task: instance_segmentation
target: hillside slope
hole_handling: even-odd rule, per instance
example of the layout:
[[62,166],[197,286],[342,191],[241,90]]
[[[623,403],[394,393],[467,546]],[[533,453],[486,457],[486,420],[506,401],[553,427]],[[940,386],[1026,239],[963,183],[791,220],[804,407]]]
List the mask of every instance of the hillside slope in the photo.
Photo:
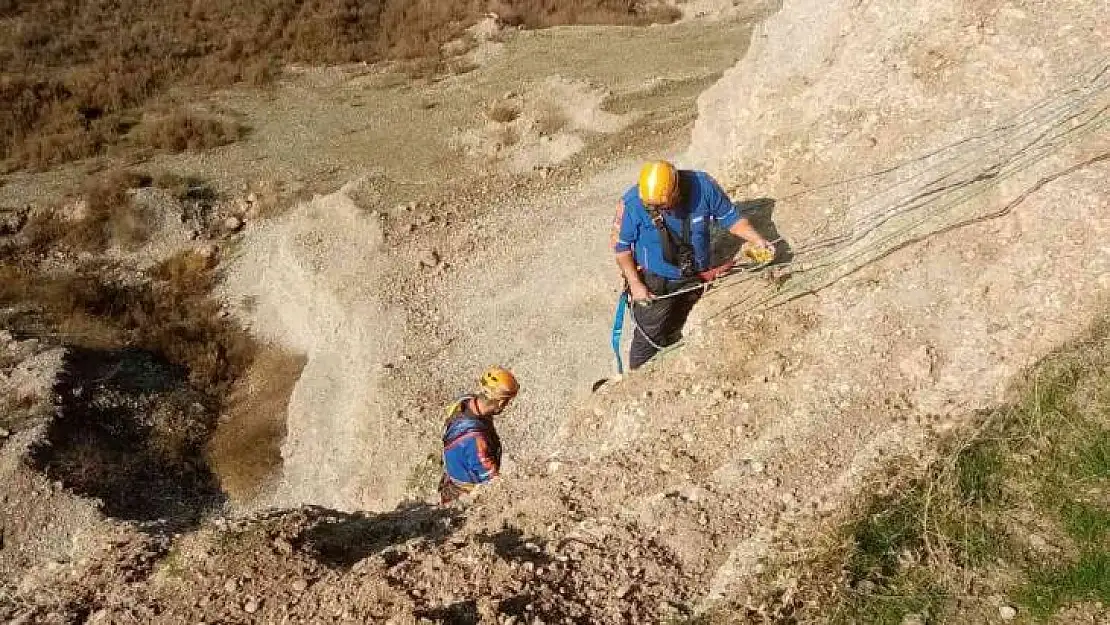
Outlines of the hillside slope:
[[[290,466],[282,503],[377,508],[383,513],[348,513],[309,506],[211,522],[181,536],[151,535],[127,524],[74,560],[5,589],[0,617],[92,622],[273,621],[395,622],[659,622],[731,605],[724,619],[769,619],[790,611],[789,579],[778,588],[759,576],[768,557],[808,548],[811,537],[886,469],[909,470],[930,458],[932,436],[970,422],[978,409],[999,404],[1014,375],[1081,330],[1103,305],[1110,274],[1110,132],[1110,29],[1107,3],[937,0],[927,3],[787,0],[757,31],[747,55],[702,97],[691,144],[679,161],[709,167],[739,200],[774,199],[770,220],[789,246],[775,274],[735,276],[715,288],[696,309],[687,345],[591,396],[588,384],[608,369],[605,333],[616,285],[605,241],[615,196],[633,177],[640,154],[607,159],[601,172],[558,179],[563,189],[495,198],[436,242],[451,264],[434,279],[412,280],[414,251],[381,253],[387,290],[366,288],[377,276],[376,228],[353,202],[358,183],[248,232],[235,267],[273,266],[283,280],[256,293],[257,272],[233,273],[228,298],[255,296],[259,307],[236,310],[262,335],[297,343],[310,357],[292,403],[308,402],[286,450]],[[416,406],[444,401],[476,368],[495,358],[521,371],[525,391],[502,422],[509,456],[504,478],[459,509],[438,509],[413,500],[394,508],[419,472],[421,440],[434,440],[440,414]],[[337,449],[362,480],[336,479],[321,449]],[[374,400],[403,414],[367,414],[361,383],[375,382]],[[389,459],[390,478],[356,472],[372,466],[359,452]],[[345,251],[357,247],[360,261],[350,276],[337,271]],[[365,418],[337,437],[327,418]],[[300,309],[324,311],[329,324],[303,325]],[[351,352],[334,331],[363,338]],[[342,410],[313,415],[325,399]],[[394,319],[404,319],[404,341],[396,339]]]

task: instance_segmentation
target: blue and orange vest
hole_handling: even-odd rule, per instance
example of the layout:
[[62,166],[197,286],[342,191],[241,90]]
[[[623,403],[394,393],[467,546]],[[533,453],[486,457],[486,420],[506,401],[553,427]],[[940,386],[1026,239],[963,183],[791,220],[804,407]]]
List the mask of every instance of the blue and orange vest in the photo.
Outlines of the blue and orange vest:
[[500,467],[502,450],[500,440],[490,419],[479,416],[473,412],[473,403],[476,398],[472,395],[465,395],[450,406],[443,439],[443,459],[445,472],[452,481],[462,486],[486,483],[498,474]]

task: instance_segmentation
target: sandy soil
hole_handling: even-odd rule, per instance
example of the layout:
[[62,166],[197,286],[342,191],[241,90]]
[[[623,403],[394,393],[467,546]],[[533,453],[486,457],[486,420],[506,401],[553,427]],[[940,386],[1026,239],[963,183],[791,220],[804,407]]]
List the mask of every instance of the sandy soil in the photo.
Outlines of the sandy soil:
[[[584,77],[587,41],[612,31],[567,29],[513,39],[481,69],[427,89],[479,90],[520,106],[519,117],[505,123],[486,118],[487,96],[445,137],[474,137],[470,161],[421,141],[376,146],[397,157],[358,177],[343,164],[335,175],[352,182],[248,227],[226,260],[224,294],[230,309],[261,337],[306,359],[290,396],[281,477],[260,501],[291,509],[208,523],[174,537],[115,522],[68,562],[42,573],[10,565],[23,580],[0,593],[0,617],[32,621],[153,622],[653,622],[690,616],[722,604],[758,604],[774,591],[759,576],[769,558],[800,551],[886,468],[906,469],[928,459],[934,435],[969,423],[977,409],[997,404],[1018,372],[1080,331],[1105,303],[1109,265],[1107,4],[937,0],[925,4],[789,1],[758,27],[746,56],[699,99],[697,123],[687,144],[679,97],[705,76],[714,33],[657,81],[621,63]],[[686,344],[639,373],[590,392],[591,382],[612,372],[607,333],[617,282],[605,241],[616,197],[649,153],[711,168],[739,200],[774,198],[773,224],[789,246],[775,275],[731,277],[698,305]],[[428,508],[427,452],[434,452],[443,404],[491,361],[519,371],[524,391],[500,423],[508,455],[504,479],[458,509]],[[550,137],[581,133],[582,151],[525,174],[516,173],[530,140],[489,152],[490,123],[527,126],[533,90],[573,94],[586,121],[568,121]],[[509,97],[483,71],[538,40],[566,46],[568,65]],[[704,26],[686,25],[627,32],[611,45],[658,51]],[[417,194],[448,165],[484,175],[455,178],[436,193]]]

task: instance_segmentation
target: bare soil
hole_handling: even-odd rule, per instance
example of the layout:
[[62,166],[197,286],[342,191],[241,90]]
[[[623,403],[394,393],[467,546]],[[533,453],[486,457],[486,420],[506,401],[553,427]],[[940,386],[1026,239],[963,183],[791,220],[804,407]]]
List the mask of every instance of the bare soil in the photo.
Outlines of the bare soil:
[[[286,395],[280,474],[220,469],[230,477],[259,476],[259,495],[176,532],[104,516],[89,499],[23,462],[27,447],[50,443],[45,419],[60,361],[49,345],[10,341],[4,382],[38,390],[11,411],[21,419],[0,450],[8,482],[0,618],[28,622],[540,622],[791,621],[795,579],[763,576],[777,557],[806,552],[891,468],[910,473],[928,465],[936,436],[974,424],[979,411],[1004,401],[1011,378],[1080,330],[1103,304],[1110,266],[1107,250],[1106,72],[1099,70],[1109,39],[1100,8],[1083,2],[1009,4],[941,0],[919,7],[792,0],[761,24],[695,21],[654,28],[565,28],[486,38],[473,52],[473,71],[414,83],[389,66],[301,68],[266,95],[230,89],[206,103],[236,110],[255,130],[246,139],[202,155],[157,156],[143,166],[204,177],[220,191],[189,249],[216,245],[220,282],[194,282],[197,293],[216,285],[220,304],[187,301],[283,355],[244,361],[229,379],[245,386],[255,365],[276,397]],[[607,338],[618,283],[605,242],[616,199],[647,154],[709,165],[738,200],[757,207],[785,239],[777,271],[735,276],[712,290],[695,311],[686,344],[639,372],[590,392],[593,382],[612,373]],[[492,361],[518,371],[524,391],[498,424],[507,448],[503,479],[455,507],[434,507],[430,484],[444,405]],[[74,169],[7,176],[0,197],[17,207],[54,195],[84,174]],[[279,430],[261,417],[276,401],[245,405],[228,433]],[[130,260],[173,242],[186,221],[156,232]],[[575,124],[557,94],[569,94],[586,123]],[[690,143],[693,101],[709,83]],[[61,520],[32,529],[47,513]]]

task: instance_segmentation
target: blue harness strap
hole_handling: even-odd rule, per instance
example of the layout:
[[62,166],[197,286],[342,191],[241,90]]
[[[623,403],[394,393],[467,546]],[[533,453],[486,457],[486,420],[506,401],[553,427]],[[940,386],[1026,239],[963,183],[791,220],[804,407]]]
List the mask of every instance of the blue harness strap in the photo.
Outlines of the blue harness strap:
[[623,289],[618,299],[613,324],[611,336],[611,344],[616,360],[618,374],[623,375],[623,362],[620,349],[621,338],[628,299],[628,291]]

